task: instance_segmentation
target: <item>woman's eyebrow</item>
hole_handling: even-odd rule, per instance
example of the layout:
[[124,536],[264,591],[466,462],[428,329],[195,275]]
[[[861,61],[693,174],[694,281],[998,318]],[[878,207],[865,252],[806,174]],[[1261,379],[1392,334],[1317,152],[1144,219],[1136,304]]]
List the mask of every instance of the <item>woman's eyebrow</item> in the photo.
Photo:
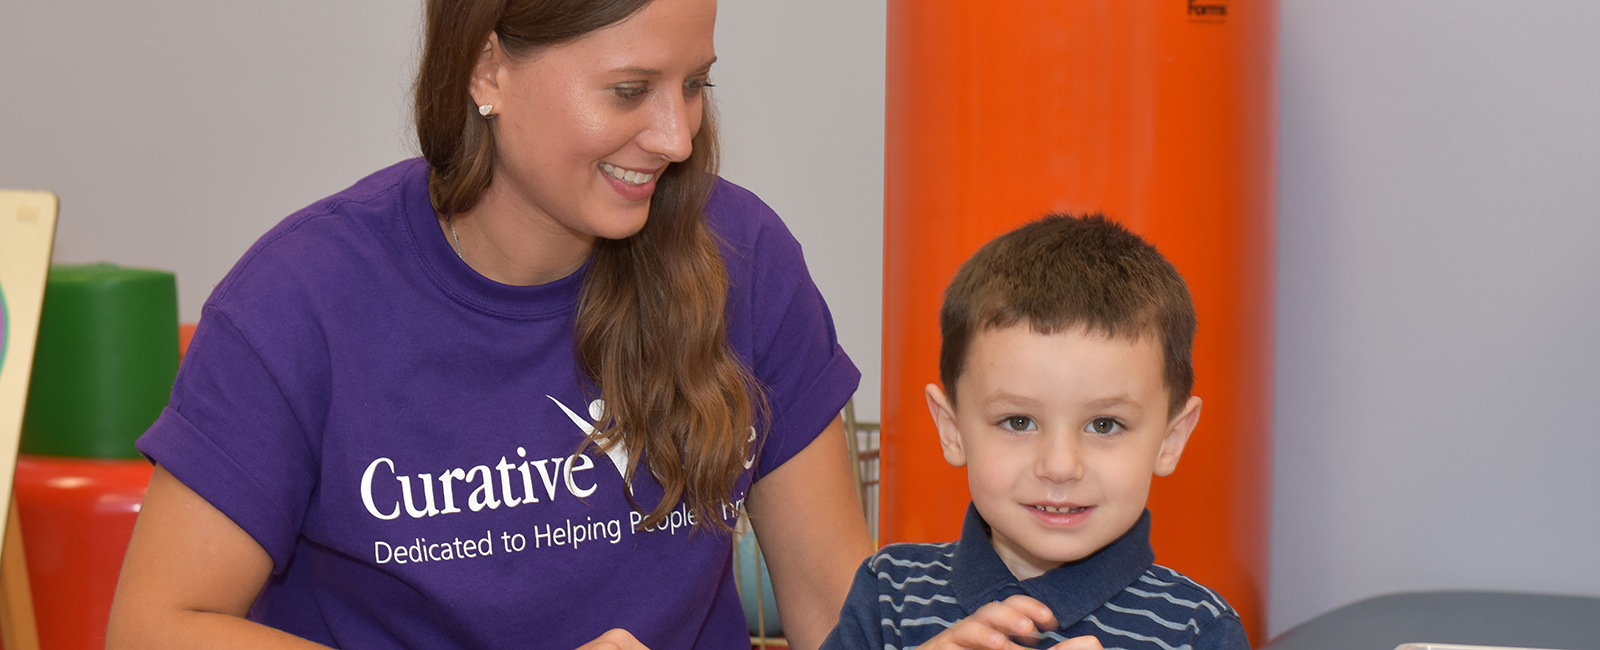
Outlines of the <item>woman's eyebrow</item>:
[[[612,72],[635,76],[653,77],[663,74],[662,70],[655,68],[636,66],[626,66],[613,69]],[[712,57],[695,70],[705,70],[709,68],[717,61],[716,57]]]

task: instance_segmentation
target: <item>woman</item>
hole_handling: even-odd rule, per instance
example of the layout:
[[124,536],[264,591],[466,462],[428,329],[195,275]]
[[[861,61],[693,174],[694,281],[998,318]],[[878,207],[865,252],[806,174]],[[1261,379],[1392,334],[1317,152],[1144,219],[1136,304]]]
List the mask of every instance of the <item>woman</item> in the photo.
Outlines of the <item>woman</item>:
[[837,413],[860,376],[837,345],[828,314],[786,229],[758,198],[715,177],[715,128],[705,94],[713,53],[714,0],[430,2],[415,112],[423,159],[399,163],[289,217],[252,247],[209,299],[168,407],[139,445],[157,465],[119,584],[107,641],[110,648],[317,647],[737,647],[747,641],[729,566],[729,527],[745,508],[762,539],[788,634],[795,647],[815,647],[833,624],[855,565],[871,549],[850,482]]

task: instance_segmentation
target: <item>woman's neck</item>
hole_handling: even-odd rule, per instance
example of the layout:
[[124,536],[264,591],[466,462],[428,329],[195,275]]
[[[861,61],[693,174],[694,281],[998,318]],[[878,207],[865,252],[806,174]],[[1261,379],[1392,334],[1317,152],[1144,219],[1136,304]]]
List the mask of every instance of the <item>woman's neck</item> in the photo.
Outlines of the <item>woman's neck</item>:
[[477,204],[471,210],[440,221],[443,232],[463,261],[480,274],[499,283],[516,286],[528,286],[548,283],[570,275],[582,266],[592,253],[595,245],[595,237],[572,229],[492,183]]

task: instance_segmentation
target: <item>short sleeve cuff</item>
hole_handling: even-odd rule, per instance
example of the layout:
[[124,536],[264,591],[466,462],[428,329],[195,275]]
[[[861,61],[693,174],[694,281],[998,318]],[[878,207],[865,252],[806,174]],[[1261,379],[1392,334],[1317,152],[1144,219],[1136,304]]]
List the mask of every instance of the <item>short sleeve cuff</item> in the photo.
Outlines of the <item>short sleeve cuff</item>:
[[772,414],[771,433],[761,449],[755,480],[774,470],[813,442],[839,414],[858,388],[861,374],[843,349],[835,346],[834,354],[815,381],[803,391],[785,400],[793,405],[786,411]]
[[167,406],[148,431],[137,440],[136,447],[147,458],[163,468],[239,526],[262,546],[272,560],[275,574],[284,570],[294,549],[299,522],[290,520],[287,508],[273,499],[265,488],[252,478],[249,472],[175,410]]

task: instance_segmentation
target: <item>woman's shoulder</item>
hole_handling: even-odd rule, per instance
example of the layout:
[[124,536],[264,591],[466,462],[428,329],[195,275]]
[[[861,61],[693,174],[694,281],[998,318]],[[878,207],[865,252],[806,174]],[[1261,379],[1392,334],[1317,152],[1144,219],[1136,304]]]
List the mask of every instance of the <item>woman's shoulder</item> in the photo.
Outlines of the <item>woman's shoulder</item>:
[[770,207],[752,191],[725,178],[718,176],[707,204],[708,214],[713,217],[744,219],[770,217],[776,219],[776,215]]
[[707,221],[723,252],[730,276],[735,277],[746,274],[762,274],[779,269],[782,274],[806,269],[801,245],[775,210],[752,191],[725,179],[719,178],[706,205]]
[[707,220],[713,231],[727,244],[737,249],[753,249],[765,245],[781,244],[785,245],[795,242],[794,237],[774,209],[749,189],[719,177],[708,200],[706,207]]
[[288,239],[290,244],[299,243],[297,237],[308,238],[328,237],[338,231],[369,231],[373,229],[387,230],[403,225],[405,216],[420,209],[432,210],[427,195],[427,164],[420,159],[409,159],[369,174],[343,190],[318,200],[290,214],[263,235],[240,261],[242,265],[260,251],[280,245],[280,240]]
[[427,165],[419,159],[410,159],[374,172],[343,190],[316,201],[282,219],[254,242],[217,286],[207,303],[226,300],[230,293],[241,291],[254,292],[325,286],[327,277],[344,277],[368,267],[372,257],[393,257],[404,247],[407,236],[406,220],[410,212],[432,206],[427,202]]

